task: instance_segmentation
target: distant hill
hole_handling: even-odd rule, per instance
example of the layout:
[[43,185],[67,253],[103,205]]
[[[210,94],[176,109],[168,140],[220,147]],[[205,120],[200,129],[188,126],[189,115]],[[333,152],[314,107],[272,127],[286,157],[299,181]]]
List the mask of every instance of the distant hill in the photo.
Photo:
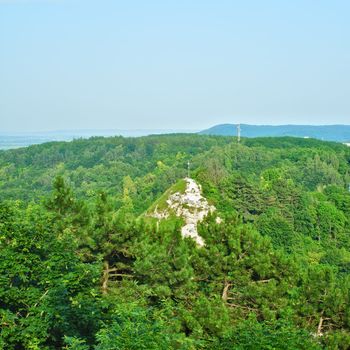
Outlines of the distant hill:
[[[322,140],[342,142],[350,142],[350,125],[275,125],[255,125],[241,124],[241,137],[274,137],[289,136],[310,138],[314,138]],[[236,124],[221,124],[205,130],[201,131],[200,134],[213,135],[236,136],[237,134]]]

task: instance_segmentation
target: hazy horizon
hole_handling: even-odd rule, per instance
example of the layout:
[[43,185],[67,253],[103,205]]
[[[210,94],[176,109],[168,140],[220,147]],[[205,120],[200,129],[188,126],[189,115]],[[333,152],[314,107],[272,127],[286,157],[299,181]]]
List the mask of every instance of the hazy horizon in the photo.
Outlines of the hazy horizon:
[[[197,129],[182,129],[150,128],[132,128],[128,129],[108,128],[101,129],[97,128],[86,129],[82,128],[70,129],[63,129],[21,130],[19,129],[15,130],[4,130],[0,129],[0,135],[27,135],[36,134],[40,135],[43,134],[66,133],[74,133],[74,132],[91,134],[93,132],[102,133],[125,132],[142,132],[177,133],[182,133],[180,132],[189,133],[193,132],[195,133],[219,125],[237,125],[239,124],[244,125],[267,126],[350,126],[350,122],[348,123],[336,124],[337,123],[321,124],[299,124],[292,123],[280,124],[252,123],[246,123],[222,122],[224,123],[214,124],[204,127]],[[96,136],[100,136],[97,133]]]
[[144,129],[136,128],[134,129],[68,129],[36,130],[23,131],[19,130],[12,130],[6,131],[0,130],[0,134],[14,134],[12,135],[19,134],[17,135],[26,134],[41,134],[64,133],[75,133],[73,132],[86,133],[96,132],[101,133],[106,132],[110,133],[117,132],[143,132],[147,131],[158,132],[177,132],[175,133],[182,132],[197,132],[201,129],[150,129],[152,128]]
[[276,0],[240,2],[224,0],[215,2],[207,1],[134,1],[130,2],[66,0],[14,0],[0,2],[0,80],[0,132],[47,132],[61,130],[182,130],[202,130],[218,124],[237,123],[264,125],[325,125],[350,123],[350,101],[348,94],[350,75],[350,23],[348,19],[350,3],[343,0],[310,2],[301,1],[281,2]]

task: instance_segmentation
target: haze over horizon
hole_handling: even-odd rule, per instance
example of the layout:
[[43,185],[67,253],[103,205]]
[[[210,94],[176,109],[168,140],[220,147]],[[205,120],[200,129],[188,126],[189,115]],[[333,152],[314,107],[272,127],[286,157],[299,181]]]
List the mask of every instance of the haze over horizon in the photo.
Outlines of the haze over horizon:
[[158,134],[175,133],[197,133],[217,126],[226,125],[230,125],[235,126],[239,124],[241,125],[258,126],[271,126],[275,127],[280,126],[350,126],[350,123],[338,124],[331,123],[327,124],[293,124],[289,123],[283,124],[266,124],[264,123],[258,124],[238,123],[230,122],[225,123],[215,124],[197,129],[181,129],[149,128],[119,129],[115,128],[111,129],[100,129],[102,128],[90,129],[79,128],[73,129],[56,129],[34,130],[7,130],[0,129],[0,135],[36,135],[65,134],[69,134],[79,136],[87,135],[87,137],[94,136],[142,136],[149,135],[152,133]]
[[350,124],[350,100],[348,95],[350,76],[350,23],[348,19],[350,3],[344,0],[308,2],[300,0],[289,2],[252,0],[248,2],[223,1],[169,1],[132,2],[65,0],[14,0],[0,2],[0,124],[0,132],[39,132],[63,130],[116,130],[184,129],[202,130],[217,124],[236,123],[275,125],[290,124]]

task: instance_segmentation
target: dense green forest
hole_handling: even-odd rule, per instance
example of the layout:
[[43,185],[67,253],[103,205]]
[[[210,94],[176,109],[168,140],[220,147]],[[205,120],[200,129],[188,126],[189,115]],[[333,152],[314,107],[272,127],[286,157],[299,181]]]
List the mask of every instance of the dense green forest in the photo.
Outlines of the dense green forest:
[[[261,138],[237,140],[231,137],[177,134],[134,138],[94,138],[69,142],[54,142],[0,153],[0,349],[69,349],[73,350],[146,349],[350,349],[350,147],[335,143],[295,138]],[[219,223],[210,215],[199,225],[199,232],[207,244],[199,249],[192,239],[182,239],[178,225],[157,227],[147,220],[143,215],[168,188],[186,176],[188,160],[191,164],[190,175],[203,187],[203,194],[216,208],[223,222]]]

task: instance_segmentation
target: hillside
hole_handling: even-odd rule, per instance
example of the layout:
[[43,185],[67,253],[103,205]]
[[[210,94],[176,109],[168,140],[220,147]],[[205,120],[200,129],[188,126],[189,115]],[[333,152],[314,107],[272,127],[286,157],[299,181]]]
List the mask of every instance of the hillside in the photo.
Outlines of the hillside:
[[123,194],[123,186],[131,186],[131,195],[135,195],[134,187],[142,184],[143,189],[137,193],[140,197],[135,203],[140,212],[146,210],[156,198],[158,194],[164,191],[177,180],[185,176],[186,163],[188,159],[198,154],[208,151],[213,147],[222,146],[232,141],[228,138],[187,134],[178,134],[141,137],[137,138],[111,137],[107,138],[99,137],[75,140],[71,142],[53,142],[0,152],[0,189],[3,199],[8,198],[30,200],[34,198],[38,199],[49,192],[52,188],[52,181],[58,174],[66,177],[80,196],[88,197],[102,189],[110,194],[119,195]]
[[[275,125],[255,125],[241,124],[241,136],[250,138],[255,137],[280,137],[287,136],[307,138],[314,138],[327,141],[346,142],[350,142],[350,125]],[[200,134],[207,135],[237,136],[237,124],[223,124],[214,126],[206,130],[201,131]]]
[[240,349],[348,349],[350,345],[350,193],[350,147],[338,143],[291,137],[243,138],[239,144],[233,137],[176,134],[135,138],[112,137],[49,143],[0,153],[0,349],[68,349],[72,350],[149,349],[223,350]]

